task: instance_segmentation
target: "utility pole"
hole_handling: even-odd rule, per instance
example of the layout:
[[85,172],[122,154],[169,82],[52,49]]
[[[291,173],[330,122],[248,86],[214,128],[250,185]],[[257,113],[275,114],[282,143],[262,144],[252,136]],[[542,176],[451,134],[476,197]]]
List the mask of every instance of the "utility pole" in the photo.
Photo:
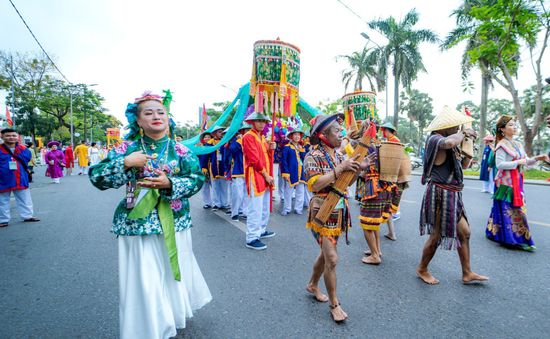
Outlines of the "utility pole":
[[16,126],[15,113],[15,96],[14,85],[15,77],[13,67],[13,57],[14,56],[10,55],[10,60],[11,80],[11,104],[12,118],[13,126],[14,130]]
[[71,143],[71,147],[74,151],[74,134],[73,115],[73,102],[72,89],[73,88],[69,87],[70,101],[70,125]]
[[93,116],[91,113],[90,117],[90,121],[91,125],[90,130],[90,143],[94,142],[93,141]]

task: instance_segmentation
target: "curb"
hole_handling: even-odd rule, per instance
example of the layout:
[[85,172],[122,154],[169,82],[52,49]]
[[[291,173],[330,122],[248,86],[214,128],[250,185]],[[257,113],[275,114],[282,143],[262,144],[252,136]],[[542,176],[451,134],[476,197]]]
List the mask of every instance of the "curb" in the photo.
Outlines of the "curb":
[[[524,184],[529,185],[546,186],[550,186],[550,182],[542,180],[534,180],[530,179],[524,181]],[[464,180],[471,180],[480,181],[478,176],[464,176]],[[420,176],[423,174],[420,172],[413,172],[411,174],[416,176]]]

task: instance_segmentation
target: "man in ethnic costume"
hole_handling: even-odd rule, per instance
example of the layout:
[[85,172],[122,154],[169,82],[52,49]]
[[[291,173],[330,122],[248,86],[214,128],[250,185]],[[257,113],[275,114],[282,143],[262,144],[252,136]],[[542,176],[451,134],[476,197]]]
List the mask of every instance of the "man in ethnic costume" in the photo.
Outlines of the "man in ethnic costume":
[[459,147],[465,137],[476,137],[476,133],[472,129],[458,130],[461,125],[473,121],[471,117],[445,106],[440,114],[439,113],[425,130],[432,131],[425,144],[424,164],[421,181],[426,187],[421,207],[420,224],[420,235],[427,233],[430,235],[424,246],[421,261],[416,271],[419,278],[429,285],[440,283],[428,270],[428,266],[436,251],[438,246],[448,250],[456,248],[458,252],[462,268],[462,280],[465,284],[476,281],[486,281],[487,277],[472,272],[470,268],[470,250],[469,245],[470,229],[462,200],[463,178],[462,169],[470,166],[470,159],[462,157]]
[[79,166],[79,171],[78,175],[85,175],[89,172],[87,170],[89,158],[88,157],[88,147],[85,140],[82,140],[80,145],[77,145],[74,150],[74,157],[77,161]]
[[[209,167],[211,175],[213,210],[222,209],[220,210],[229,211],[228,192],[228,182],[226,179],[226,171],[224,159],[225,155],[224,154],[226,150],[224,146],[220,146],[216,151],[210,153],[209,163]],[[219,126],[213,129],[211,133],[212,135],[211,144],[214,146],[218,144],[222,138],[225,127]]]
[[244,120],[253,127],[242,137],[242,144],[244,156],[245,170],[245,179],[249,200],[247,220],[246,247],[255,250],[264,250],[268,247],[260,240],[275,236],[275,232],[267,230],[268,221],[269,223],[271,191],[274,185],[273,170],[273,165],[271,162],[271,158],[276,146],[274,142],[268,143],[266,139],[262,134],[265,126],[270,120],[268,117],[260,113],[254,112]]
[[[313,124],[310,140],[313,147],[305,158],[304,165],[308,188],[314,194],[310,201],[308,219],[306,227],[311,229],[313,235],[320,246],[321,250],[314,264],[312,274],[306,290],[313,295],[317,301],[322,302],[330,301],[330,312],[333,320],[337,322],[344,321],[348,316],[341,306],[336,293],[336,268],[338,257],[336,245],[339,237],[343,231],[347,234],[347,230],[351,225],[348,198],[343,196],[332,212],[325,225],[319,227],[313,221],[336,180],[345,171],[351,171],[355,172],[360,168],[360,164],[353,158],[345,160],[343,156],[336,150],[342,143],[342,128],[338,121],[342,114],[319,116]],[[325,285],[327,289],[328,297],[321,292],[318,286],[321,276],[324,276]]]
[[242,145],[242,136],[252,127],[244,121],[237,133],[229,143],[226,168],[228,169],[231,180],[231,188],[230,192],[231,196],[231,216],[232,220],[237,220],[240,218],[247,219],[248,195],[245,181],[244,166],[244,157]]
[[300,143],[303,136],[304,132],[298,129],[288,132],[286,136],[289,141],[283,148],[280,165],[280,169],[283,179],[284,204],[283,205],[282,215],[288,215],[292,209],[292,198],[294,192],[295,194],[295,204],[294,209],[295,213],[301,215],[304,207],[305,187],[305,179],[303,167],[303,158],[305,151]]
[[[393,183],[380,180],[379,165],[379,160],[375,160],[364,172],[363,177],[365,183],[360,193],[361,197],[360,212],[359,220],[369,249],[365,251],[365,255],[362,259],[363,264],[378,265],[381,263],[380,236],[380,230],[381,224],[388,222],[391,218],[392,193],[396,186]],[[375,123],[366,121],[361,128],[371,135],[373,142],[376,138],[376,127]],[[369,145],[369,154],[377,154],[377,146],[378,142]]]
[[[203,205],[203,209],[208,209],[212,208],[213,204],[212,195],[212,184],[210,168],[210,154],[203,154],[198,156],[198,157],[202,171],[205,177],[205,181],[201,191],[202,193]],[[200,134],[200,145],[207,147],[213,146],[212,141],[212,135],[209,131],[205,131]]]
[[[384,235],[387,239],[394,241],[397,239],[396,237],[394,225],[393,221],[400,219],[400,214],[399,207],[402,195],[404,190],[408,188],[408,184],[407,179],[403,178],[398,178],[398,180],[393,188],[391,201],[390,210],[392,217],[387,220],[388,229],[388,233]],[[400,139],[396,135],[397,129],[391,122],[387,122],[381,126],[382,138],[389,142],[401,143]]]

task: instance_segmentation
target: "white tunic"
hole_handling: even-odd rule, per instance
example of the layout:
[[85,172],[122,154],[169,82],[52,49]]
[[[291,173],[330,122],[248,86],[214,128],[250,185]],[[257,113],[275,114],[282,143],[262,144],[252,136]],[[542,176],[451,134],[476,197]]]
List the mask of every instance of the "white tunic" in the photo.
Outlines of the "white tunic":
[[97,164],[101,161],[100,154],[98,149],[94,147],[90,147],[88,150],[88,155],[90,162],[90,166],[96,165]]

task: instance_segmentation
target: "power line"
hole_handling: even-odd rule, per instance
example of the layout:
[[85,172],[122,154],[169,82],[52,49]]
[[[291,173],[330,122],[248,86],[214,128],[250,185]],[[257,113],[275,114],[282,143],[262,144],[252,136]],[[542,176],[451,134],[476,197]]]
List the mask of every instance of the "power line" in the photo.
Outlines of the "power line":
[[53,66],[62,77],[70,84],[72,84],[65,76],[57,66],[52,59],[48,54],[39,41],[22,16],[12,1],[13,0],[9,0],[12,6],[15,10],[24,24],[27,28],[30,33],[41,49]]
[[341,4],[353,14],[357,17],[362,21],[368,25],[368,21],[367,21],[346,4],[340,0],[335,0]]

